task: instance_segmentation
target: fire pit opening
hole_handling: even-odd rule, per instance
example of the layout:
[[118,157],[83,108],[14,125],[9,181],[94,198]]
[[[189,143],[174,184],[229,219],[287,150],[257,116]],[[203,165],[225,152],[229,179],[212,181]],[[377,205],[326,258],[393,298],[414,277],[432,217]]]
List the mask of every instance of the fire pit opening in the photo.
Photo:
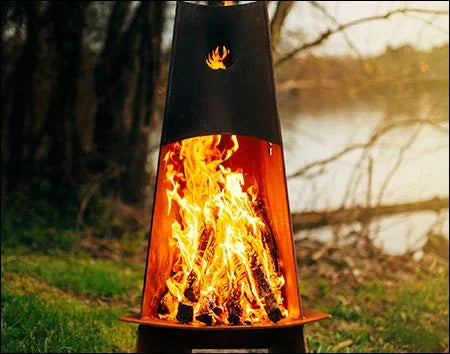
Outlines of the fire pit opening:
[[299,318],[300,309],[296,287],[296,276],[287,202],[281,146],[257,138],[227,134],[199,136],[168,144],[162,148],[152,230],[151,249],[159,251],[150,253],[148,263],[148,275],[160,274],[160,277],[148,276],[143,303],[144,315],[177,323],[190,323],[200,325],[247,325],[276,323],[282,319]]

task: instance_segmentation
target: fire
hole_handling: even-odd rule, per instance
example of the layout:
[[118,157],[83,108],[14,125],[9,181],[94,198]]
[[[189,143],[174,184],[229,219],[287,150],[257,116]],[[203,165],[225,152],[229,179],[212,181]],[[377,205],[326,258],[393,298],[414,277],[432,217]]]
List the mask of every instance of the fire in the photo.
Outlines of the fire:
[[277,262],[277,250],[262,202],[258,198],[258,191],[256,183],[244,190],[244,175],[242,170],[234,170],[226,166],[239,148],[238,138],[234,135],[228,140],[219,135],[212,135],[186,139],[179,143],[174,143],[164,157],[165,174],[170,186],[166,193],[168,201],[168,215],[174,207],[178,218],[170,224],[172,233],[170,242],[177,252],[176,259],[171,274],[166,282],[167,290],[159,302],[158,317],[184,323],[195,322],[211,325],[216,324],[234,325],[241,324],[251,324],[270,320],[276,322],[289,314],[283,304],[282,290],[284,280]]
[[206,60],[206,63],[211,69],[216,70],[221,69],[225,70],[227,67],[224,62],[225,58],[230,54],[230,50],[228,49],[224,46],[222,46],[222,56],[219,52],[219,46],[217,46],[215,50],[211,51]]

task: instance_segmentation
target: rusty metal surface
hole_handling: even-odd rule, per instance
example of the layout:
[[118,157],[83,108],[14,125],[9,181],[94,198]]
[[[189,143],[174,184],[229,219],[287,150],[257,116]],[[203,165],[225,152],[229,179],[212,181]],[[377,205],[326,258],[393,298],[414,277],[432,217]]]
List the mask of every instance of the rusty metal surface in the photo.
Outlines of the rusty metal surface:
[[275,324],[271,323],[256,324],[249,326],[244,326],[240,325],[236,326],[226,326],[224,325],[208,326],[200,324],[180,324],[163,320],[153,317],[127,316],[120,317],[121,321],[143,324],[152,326],[173,328],[190,330],[239,330],[266,329],[290,327],[307,324],[328,318],[332,318],[330,314],[323,313],[303,308],[302,311],[303,317],[300,319],[284,319]]
[[[178,1],[177,6],[165,112],[161,141],[162,145],[189,137],[213,134],[236,134],[256,137],[282,145],[275,91],[269,27],[266,2],[262,1],[234,6],[205,6]],[[217,47],[223,45],[230,49],[234,60],[233,65],[225,70],[211,70],[205,62],[208,53]]]

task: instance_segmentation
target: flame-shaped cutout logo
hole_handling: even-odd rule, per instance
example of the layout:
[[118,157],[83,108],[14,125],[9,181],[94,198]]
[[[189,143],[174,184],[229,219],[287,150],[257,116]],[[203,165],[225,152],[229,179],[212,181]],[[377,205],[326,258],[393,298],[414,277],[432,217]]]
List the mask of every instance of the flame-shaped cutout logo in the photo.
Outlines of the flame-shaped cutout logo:
[[217,45],[216,49],[211,51],[212,52],[208,54],[206,61],[206,63],[211,69],[215,70],[222,69],[224,70],[231,66],[231,60],[230,50],[228,49],[224,46],[222,46],[222,54],[220,54],[220,47],[218,46]]

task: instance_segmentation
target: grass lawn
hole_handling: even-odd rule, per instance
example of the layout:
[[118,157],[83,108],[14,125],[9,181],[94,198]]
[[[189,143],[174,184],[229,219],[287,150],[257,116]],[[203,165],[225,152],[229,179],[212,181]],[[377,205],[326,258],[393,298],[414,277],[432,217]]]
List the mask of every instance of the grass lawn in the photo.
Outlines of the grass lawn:
[[[117,321],[119,316],[139,311],[144,266],[79,256],[75,257],[62,253],[51,256],[5,248],[2,253],[1,277],[2,291],[1,352],[133,352],[137,325]],[[395,282],[380,279],[364,282],[360,284],[332,283],[325,279],[305,275],[300,282],[303,306],[332,314],[334,318],[306,326],[305,331],[310,352],[432,352],[448,350],[448,272],[442,270],[431,276],[418,273]]]

